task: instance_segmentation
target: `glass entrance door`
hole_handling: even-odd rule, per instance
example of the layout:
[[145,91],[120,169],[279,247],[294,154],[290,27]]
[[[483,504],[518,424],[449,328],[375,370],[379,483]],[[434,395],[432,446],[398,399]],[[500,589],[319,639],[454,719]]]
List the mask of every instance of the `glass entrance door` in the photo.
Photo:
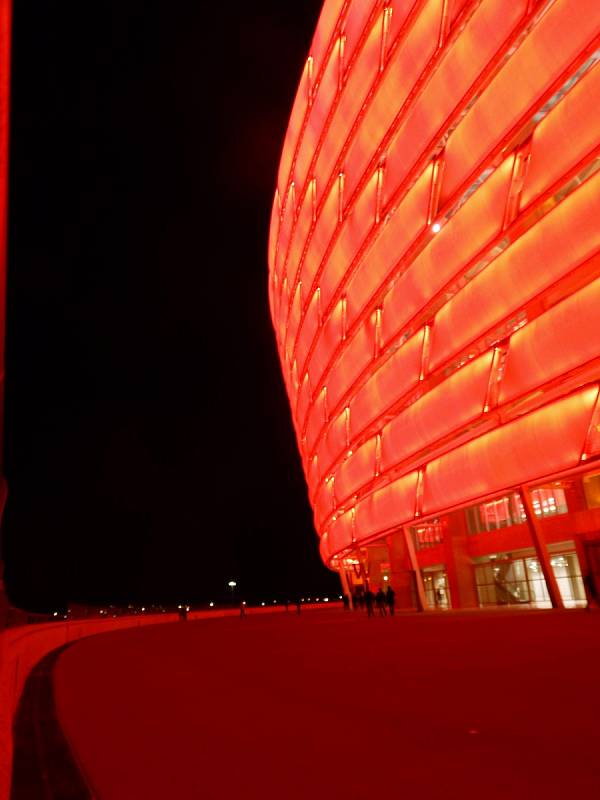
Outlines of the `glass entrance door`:
[[446,609],[450,608],[450,597],[446,571],[442,569],[428,570],[423,572],[423,582],[428,605],[429,609]]

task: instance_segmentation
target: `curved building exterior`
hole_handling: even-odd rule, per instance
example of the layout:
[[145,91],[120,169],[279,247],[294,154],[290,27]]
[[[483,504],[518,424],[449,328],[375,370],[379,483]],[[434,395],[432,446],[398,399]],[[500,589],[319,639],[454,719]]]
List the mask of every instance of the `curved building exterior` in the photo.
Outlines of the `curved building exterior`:
[[339,572],[349,591],[392,584],[401,606],[472,606],[494,604],[579,605],[600,593],[600,245],[600,2],[591,0],[326,0],[297,92],[282,153],[269,241],[269,299],[279,352],[324,561]]

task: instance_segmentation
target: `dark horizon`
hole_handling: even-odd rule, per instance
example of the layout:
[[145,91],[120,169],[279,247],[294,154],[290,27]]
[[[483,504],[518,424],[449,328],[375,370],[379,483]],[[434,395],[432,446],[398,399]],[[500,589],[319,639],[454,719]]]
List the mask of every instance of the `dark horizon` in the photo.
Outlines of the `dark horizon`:
[[78,4],[39,6],[26,0],[14,8],[10,155],[5,468],[9,490],[3,530],[6,583],[13,604],[34,609],[49,609],[65,603],[200,602],[227,600],[230,578],[250,601],[338,590],[338,577],[322,565],[268,315],[266,242],[280,151],[297,84],[321,5],[264,3],[207,8],[196,4],[110,0],[97,15]]

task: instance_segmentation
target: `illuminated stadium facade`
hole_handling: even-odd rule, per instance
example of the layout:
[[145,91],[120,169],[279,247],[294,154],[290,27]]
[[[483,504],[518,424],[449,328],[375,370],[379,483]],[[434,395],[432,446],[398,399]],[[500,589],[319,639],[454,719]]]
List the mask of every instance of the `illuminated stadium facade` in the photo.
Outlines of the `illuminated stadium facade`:
[[582,606],[600,592],[600,107],[600,3],[596,0],[326,0],[299,86],[283,148],[270,229],[269,294],[272,317],[323,558],[351,593],[391,583],[401,607],[471,607],[502,604]]

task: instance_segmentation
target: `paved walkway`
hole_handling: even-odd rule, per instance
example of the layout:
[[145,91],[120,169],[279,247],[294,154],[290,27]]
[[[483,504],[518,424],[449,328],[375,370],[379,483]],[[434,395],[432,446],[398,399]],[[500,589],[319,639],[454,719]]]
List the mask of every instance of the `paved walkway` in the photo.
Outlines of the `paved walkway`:
[[314,800],[365,800],[369,798],[503,798],[586,798],[600,796],[600,612],[557,612],[412,615],[370,619],[352,612],[318,612],[186,623],[107,634],[79,642],[62,653],[54,670],[58,717],[97,799],[104,800],[218,800]]

